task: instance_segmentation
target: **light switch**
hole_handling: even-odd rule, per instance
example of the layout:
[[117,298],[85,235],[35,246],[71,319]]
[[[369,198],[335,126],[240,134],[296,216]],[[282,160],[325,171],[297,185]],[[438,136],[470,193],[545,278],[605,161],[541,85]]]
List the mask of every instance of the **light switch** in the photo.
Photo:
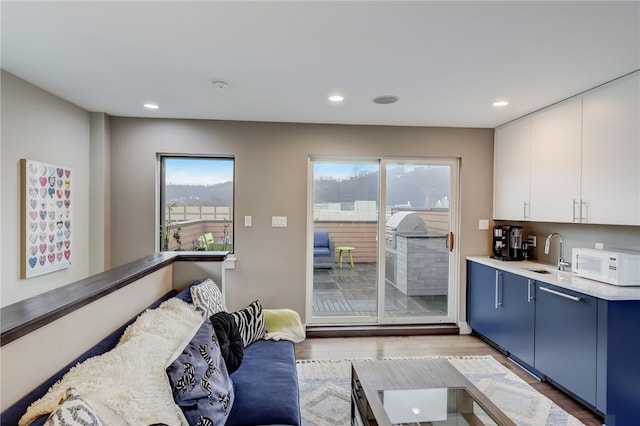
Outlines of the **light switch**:
[[272,216],[272,227],[287,227],[287,217],[285,216]]
[[252,216],[245,216],[244,219],[244,226],[247,227],[251,227],[252,225]]

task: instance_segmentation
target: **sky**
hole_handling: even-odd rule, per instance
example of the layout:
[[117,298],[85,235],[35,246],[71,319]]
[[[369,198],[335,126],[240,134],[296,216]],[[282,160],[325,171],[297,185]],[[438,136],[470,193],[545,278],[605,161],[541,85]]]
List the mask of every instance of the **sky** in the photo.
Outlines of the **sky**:
[[314,162],[314,178],[325,178],[329,177],[342,180],[365,173],[377,172],[379,165],[376,163],[362,164],[364,163],[328,163]]
[[[213,185],[233,180],[233,160],[216,158],[165,158],[165,176],[167,184],[198,185]],[[358,175],[378,172],[379,163],[364,163],[314,162],[314,178],[322,178],[347,179]],[[408,168],[406,164],[391,167]]]
[[165,158],[165,178],[167,184],[188,185],[213,185],[225,182],[233,181],[233,160],[229,159],[209,158],[211,159],[195,158]]

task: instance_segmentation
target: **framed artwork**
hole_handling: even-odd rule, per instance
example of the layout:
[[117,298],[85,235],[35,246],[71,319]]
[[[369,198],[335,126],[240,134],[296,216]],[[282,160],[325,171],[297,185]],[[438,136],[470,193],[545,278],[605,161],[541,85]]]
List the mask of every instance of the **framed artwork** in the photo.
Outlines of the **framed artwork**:
[[21,278],[29,278],[67,268],[71,265],[73,249],[72,242],[72,205],[73,199],[72,170],[68,167],[50,164],[28,159],[20,159],[21,187]]

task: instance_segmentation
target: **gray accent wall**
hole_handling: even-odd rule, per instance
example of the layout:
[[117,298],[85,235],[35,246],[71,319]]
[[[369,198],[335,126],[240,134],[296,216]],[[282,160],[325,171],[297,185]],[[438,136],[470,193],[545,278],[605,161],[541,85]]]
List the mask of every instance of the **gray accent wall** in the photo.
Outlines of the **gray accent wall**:
[[[2,192],[0,211],[0,247],[1,305],[5,306],[155,252],[158,202],[158,154],[233,155],[236,160],[235,195],[235,242],[237,262],[234,269],[227,272],[226,288],[229,309],[237,309],[259,298],[267,308],[289,307],[305,315],[308,156],[387,157],[443,157],[460,159],[460,231],[455,239],[460,252],[458,274],[460,283],[459,312],[461,322],[465,319],[466,268],[464,256],[490,254],[491,230],[478,230],[478,220],[492,218],[493,129],[438,128],[330,125],[125,118],[88,112],[3,70],[1,74],[1,116],[0,185]],[[74,174],[73,237],[74,256],[71,268],[26,280],[20,279],[20,201],[19,162],[21,158],[71,166]],[[574,247],[591,247],[599,241],[607,248],[640,250],[640,227],[523,222],[525,233],[539,237],[533,258],[548,264],[556,263],[557,239],[549,255],[543,254],[544,238],[551,232],[563,233],[566,258]],[[271,216],[288,216],[288,228],[271,228]],[[184,280],[198,272],[189,270],[189,274],[176,274],[173,285],[178,287],[187,284]],[[241,226],[245,215],[253,216],[253,227]],[[217,277],[220,271],[205,268],[202,273]]]
[[[158,153],[182,154],[233,155],[236,162],[235,189],[235,254],[237,258],[235,269],[227,272],[227,304],[230,309],[238,309],[258,298],[268,308],[292,308],[305,316],[308,158],[313,155],[367,157],[441,157],[461,159],[461,228],[457,240],[460,250],[459,276],[461,284],[461,295],[465,293],[466,270],[464,256],[488,252],[490,232],[478,230],[478,219],[491,219],[493,160],[493,129],[481,129],[328,125],[126,118],[111,117],[111,254],[113,267],[153,253],[156,248],[158,167]],[[271,216],[288,216],[287,228],[271,228]],[[247,215],[253,216],[253,227],[244,227],[242,218]],[[461,320],[465,315],[464,297],[460,297]]]

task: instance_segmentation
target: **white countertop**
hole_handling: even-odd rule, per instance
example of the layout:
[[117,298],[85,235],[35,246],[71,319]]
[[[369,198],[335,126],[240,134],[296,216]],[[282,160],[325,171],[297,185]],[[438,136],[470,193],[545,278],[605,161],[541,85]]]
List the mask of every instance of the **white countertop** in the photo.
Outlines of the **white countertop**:
[[[467,260],[482,264],[509,272],[542,282],[558,286],[566,289],[575,291],[602,299],[612,301],[635,300],[640,300],[640,287],[628,287],[616,286],[596,281],[574,276],[569,272],[562,272],[558,270],[554,266],[530,261],[503,261],[491,258],[487,256],[468,256]],[[532,269],[545,269],[551,273],[539,273],[530,270]]]

